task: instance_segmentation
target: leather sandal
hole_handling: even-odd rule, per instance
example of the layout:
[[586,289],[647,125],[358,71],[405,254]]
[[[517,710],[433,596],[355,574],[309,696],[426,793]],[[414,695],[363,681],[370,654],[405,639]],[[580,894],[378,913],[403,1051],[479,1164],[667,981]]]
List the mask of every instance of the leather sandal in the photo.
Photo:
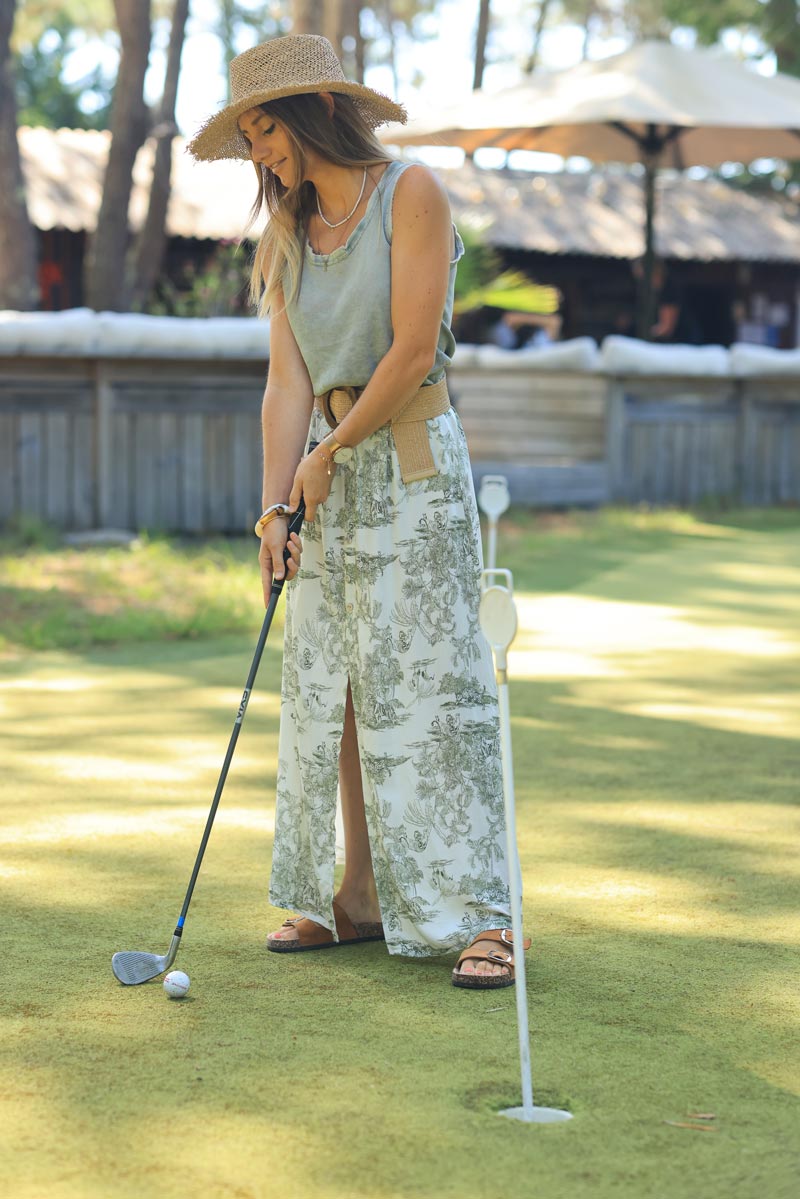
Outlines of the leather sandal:
[[[513,986],[515,982],[514,972],[513,935],[511,928],[479,933],[468,947],[462,952],[452,973],[452,982],[454,986],[470,989],[494,989]],[[484,961],[496,963],[509,968],[510,974],[490,974],[476,973],[464,974],[459,967],[466,961]],[[491,941],[502,947],[477,950],[472,948],[480,941]],[[531,943],[530,938],[523,938],[523,950],[529,950]]]
[[333,908],[338,941],[334,940],[332,931],[306,917],[292,917],[283,922],[282,928],[294,928],[299,936],[290,940],[276,939],[271,933],[267,938],[266,946],[268,950],[281,953],[295,952],[337,948],[344,945],[386,940],[381,922],[363,922],[353,923],[338,903],[333,900]]

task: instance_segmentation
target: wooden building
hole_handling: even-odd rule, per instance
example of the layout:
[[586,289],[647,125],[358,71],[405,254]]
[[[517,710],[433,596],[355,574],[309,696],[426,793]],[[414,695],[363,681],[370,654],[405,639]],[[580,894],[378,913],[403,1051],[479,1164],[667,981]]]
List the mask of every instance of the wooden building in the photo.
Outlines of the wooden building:
[[[563,296],[563,337],[602,336],[628,330],[636,299],[631,266],[642,251],[642,184],[634,170],[610,168],[583,173],[538,174],[507,170],[487,171],[467,162],[458,169],[441,170],[457,224],[496,248],[507,263],[521,268],[536,281],[557,287]],[[754,196],[714,179],[663,172],[658,179],[657,250],[667,264],[671,284],[678,287],[697,319],[700,341],[726,344],[738,340],[788,348],[800,344],[800,204],[784,197]],[[31,217],[39,232],[42,308],[59,309],[82,305],[82,268],[86,240],[97,220],[109,134],[95,131],[22,129],[19,135]],[[237,241],[244,232],[256,190],[252,167],[247,162],[194,163],[181,140],[175,141],[172,194],[168,216],[167,274],[178,278],[186,262],[202,262],[219,242]],[[130,210],[131,228],[137,230],[145,217],[153,144],[145,145],[137,158]]]

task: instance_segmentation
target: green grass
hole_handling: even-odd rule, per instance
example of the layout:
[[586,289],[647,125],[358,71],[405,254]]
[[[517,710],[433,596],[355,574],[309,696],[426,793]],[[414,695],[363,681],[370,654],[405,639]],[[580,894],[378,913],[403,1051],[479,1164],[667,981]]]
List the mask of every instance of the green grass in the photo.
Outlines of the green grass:
[[86,649],[92,646],[166,640],[193,640],[247,631],[257,626],[260,592],[256,538],[194,542],[143,536],[129,548],[68,548],[55,545],[20,546],[9,539],[0,542],[0,609],[3,613],[0,650],[9,653],[17,649]]
[[[122,989],[110,976],[110,953],[119,948],[167,951],[252,651],[251,635],[25,653],[18,647],[0,666],[3,782],[0,1058],[0,1189],[14,1199],[133,1199],[151,1195],[213,1199],[399,1199],[408,1195],[580,1199],[794,1199],[800,1179],[797,950],[800,933],[798,775],[800,530],[795,522],[664,516],[605,513],[596,518],[514,518],[506,528],[499,559],[516,570],[521,630],[510,654],[517,804],[527,930],[535,942],[527,960],[536,1101],[574,1112],[568,1125],[534,1128],[500,1120],[497,1110],[520,1102],[513,992],[466,993],[448,986],[452,958],[414,963],[389,957],[381,945],[287,958],[264,953],[263,936],[282,917],[266,903],[278,714],[279,644],[269,642],[177,961],[193,978],[188,1000],[170,1003],[158,985]],[[697,1113],[713,1113],[706,1132],[677,1127]]]
[[[25,521],[0,537],[0,655],[25,650],[76,649],[160,640],[195,640],[256,631],[262,617],[255,538],[198,540],[142,535],[131,548],[67,548],[35,521]],[[516,589],[537,592],[567,591],[629,560],[695,541],[704,542],[733,536],[737,530],[759,532],[800,529],[800,508],[684,512],[683,510],[607,509],[546,514],[514,509],[500,522],[499,563],[512,562]]]

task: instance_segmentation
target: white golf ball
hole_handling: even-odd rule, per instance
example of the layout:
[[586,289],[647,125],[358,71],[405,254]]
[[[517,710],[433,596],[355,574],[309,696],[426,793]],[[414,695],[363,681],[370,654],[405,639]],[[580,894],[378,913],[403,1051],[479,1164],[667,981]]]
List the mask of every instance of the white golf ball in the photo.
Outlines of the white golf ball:
[[176,969],[165,976],[163,984],[165,991],[170,998],[183,998],[187,993],[190,986],[190,980],[187,974]]

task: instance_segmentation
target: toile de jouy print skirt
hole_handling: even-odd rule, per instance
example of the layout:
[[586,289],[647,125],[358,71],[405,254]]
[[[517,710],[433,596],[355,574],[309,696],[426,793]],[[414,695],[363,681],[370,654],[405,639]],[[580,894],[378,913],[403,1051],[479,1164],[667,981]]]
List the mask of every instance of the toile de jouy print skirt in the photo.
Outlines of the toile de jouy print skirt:
[[[275,831],[269,901],[308,917],[335,932],[333,909],[338,762],[349,679],[357,726],[366,816],[376,885],[389,952],[421,957],[461,950],[478,932],[510,923],[497,696],[491,652],[478,624],[481,556],[480,531],[465,438],[456,412],[427,421],[438,474],[406,485],[402,481],[390,428],[383,427],[359,445],[348,463],[337,466],[329,499],[304,527],[301,570],[287,587]],[[310,437],[320,441],[328,429],[320,412],[313,412]]]

